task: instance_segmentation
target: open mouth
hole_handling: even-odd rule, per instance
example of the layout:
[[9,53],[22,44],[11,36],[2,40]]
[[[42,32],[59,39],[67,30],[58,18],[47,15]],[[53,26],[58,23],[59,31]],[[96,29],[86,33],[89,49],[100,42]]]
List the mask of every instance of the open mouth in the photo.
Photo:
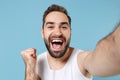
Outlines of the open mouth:
[[64,43],[62,39],[54,39],[52,40],[51,41],[51,49],[55,51],[59,51],[63,50],[64,46]]

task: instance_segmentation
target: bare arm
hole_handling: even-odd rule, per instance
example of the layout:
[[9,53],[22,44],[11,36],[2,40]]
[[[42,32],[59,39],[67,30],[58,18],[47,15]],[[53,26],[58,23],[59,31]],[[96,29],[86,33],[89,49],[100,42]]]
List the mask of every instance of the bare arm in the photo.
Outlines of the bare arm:
[[94,51],[92,52],[87,52],[89,53],[85,60],[85,64],[84,62],[85,65],[84,65],[87,71],[92,74],[98,76],[110,76],[120,74],[120,23],[115,30],[110,34],[106,37],[100,41],[99,42],[96,47]]
[[28,65],[27,67],[26,65],[25,76],[25,80],[41,80],[37,74],[36,75],[35,67],[32,67]]
[[40,80],[39,76],[36,74],[36,57],[37,59],[36,54],[36,50],[32,48],[30,48],[28,49],[24,51],[23,50],[21,54],[25,63],[25,80]]

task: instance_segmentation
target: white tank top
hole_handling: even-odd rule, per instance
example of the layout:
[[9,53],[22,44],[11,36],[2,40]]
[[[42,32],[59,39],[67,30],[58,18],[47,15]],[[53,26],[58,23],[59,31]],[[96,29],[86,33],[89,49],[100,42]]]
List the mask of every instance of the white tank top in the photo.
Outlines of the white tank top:
[[39,55],[37,58],[37,62],[36,71],[38,75],[41,79],[42,80],[92,80],[92,78],[86,78],[80,71],[78,67],[77,60],[77,54],[84,51],[76,49],[74,49],[69,59],[63,68],[59,70],[51,70],[48,63],[47,56],[47,52],[44,53]]

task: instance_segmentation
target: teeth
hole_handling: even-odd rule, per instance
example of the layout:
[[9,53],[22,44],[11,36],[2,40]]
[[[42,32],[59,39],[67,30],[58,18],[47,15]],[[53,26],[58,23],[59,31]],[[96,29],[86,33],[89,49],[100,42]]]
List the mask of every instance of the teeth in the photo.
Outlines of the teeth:
[[52,40],[52,42],[62,42],[62,40]]

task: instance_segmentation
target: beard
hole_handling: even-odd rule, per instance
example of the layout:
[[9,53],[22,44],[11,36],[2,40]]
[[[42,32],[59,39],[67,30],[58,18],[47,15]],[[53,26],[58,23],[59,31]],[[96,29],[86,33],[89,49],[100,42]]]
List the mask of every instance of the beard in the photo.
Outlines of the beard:
[[[56,58],[60,58],[64,56],[69,46],[70,42],[70,37],[69,40],[66,42],[66,38],[63,36],[57,36],[59,37],[53,36],[51,37],[50,35],[47,42],[47,39],[44,38],[44,42],[49,53],[52,57]],[[51,38],[54,38],[52,37],[57,38],[63,38],[66,43],[65,45],[64,44],[64,49],[60,51],[54,51],[50,48]]]

